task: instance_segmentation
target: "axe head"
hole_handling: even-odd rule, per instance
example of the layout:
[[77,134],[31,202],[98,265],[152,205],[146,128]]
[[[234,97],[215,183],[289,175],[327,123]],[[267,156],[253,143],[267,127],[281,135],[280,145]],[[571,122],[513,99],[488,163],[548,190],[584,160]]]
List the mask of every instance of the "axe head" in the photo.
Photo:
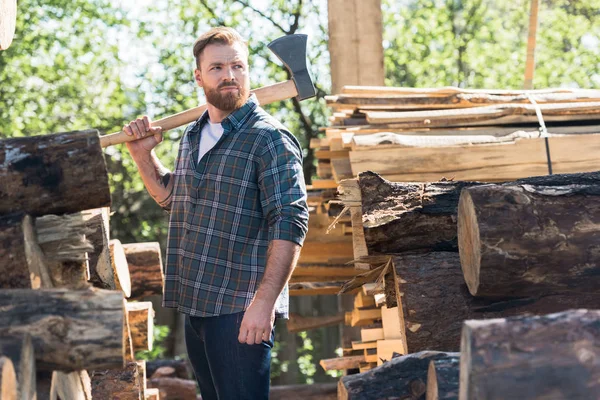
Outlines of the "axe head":
[[301,34],[293,34],[284,36],[275,40],[268,44],[268,48],[276,55],[290,72],[298,93],[298,99],[301,100],[315,96],[316,93],[313,81],[307,69],[306,52],[307,35]]

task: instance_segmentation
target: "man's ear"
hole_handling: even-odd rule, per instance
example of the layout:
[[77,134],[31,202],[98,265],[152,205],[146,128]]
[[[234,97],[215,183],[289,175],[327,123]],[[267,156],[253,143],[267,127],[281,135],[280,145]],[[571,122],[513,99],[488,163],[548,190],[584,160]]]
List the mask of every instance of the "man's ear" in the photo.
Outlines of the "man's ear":
[[201,73],[199,69],[195,69],[194,72],[194,74],[195,80],[199,87],[202,87],[203,85],[202,80]]

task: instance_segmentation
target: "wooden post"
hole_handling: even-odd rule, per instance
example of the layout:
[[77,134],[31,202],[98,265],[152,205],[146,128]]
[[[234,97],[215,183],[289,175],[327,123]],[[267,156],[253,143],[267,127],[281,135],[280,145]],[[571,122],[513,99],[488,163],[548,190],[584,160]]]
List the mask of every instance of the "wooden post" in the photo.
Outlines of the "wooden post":
[[22,138],[5,139],[0,141],[0,208],[0,215],[21,210],[33,216],[53,214],[71,213],[88,209],[110,206],[110,193],[106,166],[97,130],[75,132]]
[[148,243],[139,243],[123,244],[123,248],[125,253],[131,279],[131,294],[130,299],[140,299],[152,295],[161,295],[163,290],[164,276],[160,245],[157,241]]
[[380,86],[384,85],[383,40],[383,28],[381,6],[381,0],[328,0],[329,30],[329,48],[331,63],[332,93],[340,93],[344,85],[369,85]]
[[488,400],[511,399],[529,400],[545,398],[578,399],[595,399],[600,397],[600,354],[598,342],[600,335],[600,311],[580,309],[542,316],[472,321],[464,321],[461,343],[460,380],[460,400]]
[[527,46],[527,53],[525,71],[525,78],[524,89],[529,90],[533,90],[533,84],[535,65],[536,34],[538,26],[538,16],[539,0],[531,0],[530,12],[529,27]]

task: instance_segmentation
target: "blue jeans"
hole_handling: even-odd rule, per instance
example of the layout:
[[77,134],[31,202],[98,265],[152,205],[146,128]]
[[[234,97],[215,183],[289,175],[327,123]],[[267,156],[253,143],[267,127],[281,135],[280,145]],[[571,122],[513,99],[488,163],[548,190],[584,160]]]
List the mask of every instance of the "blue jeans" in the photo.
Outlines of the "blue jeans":
[[247,399],[251,400],[268,399],[270,386],[270,370],[271,352],[274,342],[274,329],[271,333],[270,340],[257,345],[240,344],[238,340],[239,331],[244,312],[213,317],[195,317],[185,316],[185,336],[187,351],[203,400],[236,400]]

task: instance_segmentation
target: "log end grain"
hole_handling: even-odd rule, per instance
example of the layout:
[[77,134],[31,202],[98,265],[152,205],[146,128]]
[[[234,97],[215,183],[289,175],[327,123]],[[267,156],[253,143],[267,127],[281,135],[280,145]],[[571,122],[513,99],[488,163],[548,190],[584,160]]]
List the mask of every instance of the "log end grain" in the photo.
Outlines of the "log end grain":
[[461,266],[465,280],[471,294],[476,296],[479,286],[479,276],[481,255],[480,246],[480,236],[479,227],[475,210],[474,204],[468,189],[463,189],[460,197],[458,209],[458,243]]
[[3,400],[17,400],[17,385],[16,376],[12,361],[9,358],[1,356],[0,359],[0,398]]
[[121,242],[117,239],[112,239],[109,243],[112,267],[114,272],[116,286],[118,290],[122,290],[124,294],[128,299],[131,295],[131,279],[125,251]]

